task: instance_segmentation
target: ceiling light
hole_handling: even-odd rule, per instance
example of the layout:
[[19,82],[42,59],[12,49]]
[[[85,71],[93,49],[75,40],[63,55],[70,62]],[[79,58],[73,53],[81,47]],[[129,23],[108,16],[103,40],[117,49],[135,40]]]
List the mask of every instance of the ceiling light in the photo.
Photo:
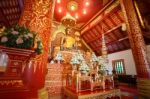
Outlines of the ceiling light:
[[62,11],[61,7],[60,9],[59,7],[58,12],[61,13]]
[[88,13],[87,12],[84,8],[83,13],[84,14]]
[[60,3],[61,1],[62,0],[57,0],[57,3]]
[[71,8],[72,12],[73,11],[75,10],[75,6],[72,5]]
[[90,3],[88,1],[84,3],[86,4],[84,5],[89,6]]
[[76,14],[75,17],[77,19],[80,17]]
[[72,0],[73,1],[69,1],[67,4],[67,9],[71,11],[76,11],[78,8],[78,3],[77,2]]

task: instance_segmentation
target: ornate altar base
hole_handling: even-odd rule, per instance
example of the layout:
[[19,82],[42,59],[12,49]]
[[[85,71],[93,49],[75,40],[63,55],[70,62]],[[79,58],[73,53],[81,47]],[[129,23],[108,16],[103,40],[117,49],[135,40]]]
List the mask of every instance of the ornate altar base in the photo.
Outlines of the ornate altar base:
[[73,92],[65,87],[64,86],[63,99],[112,99],[110,98],[117,99],[121,99],[121,96],[120,89],[116,89],[106,90],[98,90],[100,91],[97,90],[92,92],[90,91],[83,92],[77,93]]
[[45,86],[48,92],[48,94],[50,97],[57,96],[61,96],[63,92],[62,91],[63,87],[66,85],[65,80],[65,76],[67,71],[66,71],[67,69],[65,68],[69,67],[69,64],[59,64],[55,63],[53,64],[49,64],[47,65],[48,71],[45,82]]

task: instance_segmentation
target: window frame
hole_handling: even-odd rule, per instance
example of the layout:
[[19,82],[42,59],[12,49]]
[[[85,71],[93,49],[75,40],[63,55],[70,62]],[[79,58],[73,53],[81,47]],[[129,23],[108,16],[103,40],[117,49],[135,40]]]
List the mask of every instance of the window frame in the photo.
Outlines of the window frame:
[[125,64],[124,59],[115,59],[117,60],[112,60],[113,70],[117,71],[116,70],[115,67],[115,64],[116,62],[120,62],[121,61],[123,65],[123,71],[125,72],[121,73],[116,72],[116,74],[119,75],[125,75],[126,73]]

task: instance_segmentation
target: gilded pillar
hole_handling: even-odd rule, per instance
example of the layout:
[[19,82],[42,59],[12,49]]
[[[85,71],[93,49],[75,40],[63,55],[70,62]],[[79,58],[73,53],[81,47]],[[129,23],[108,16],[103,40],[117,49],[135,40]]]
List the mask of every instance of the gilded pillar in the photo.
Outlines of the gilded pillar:
[[130,43],[131,47],[135,62],[136,66],[137,73],[138,79],[138,88],[140,99],[149,99],[146,97],[150,97],[150,64],[147,57],[146,48],[144,40],[141,29],[139,22],[137,18],[137,17],[134,6],[134,1],[132,0],[120,0],[121,7],[124,14],[124,16],[127,26],[127,30]]
[[45,82],[45,78],[47,62],[48,58],[49,43],[49,39],[51,31],[52,18],[53,10],[54,0],[24,0],[24,8],[21,17],[19,21],[19,25],[27,27],[32,31],[36,32],[37,34],[40,38],[42,42],[43,47],[43,51],[42,54],[36,56],[36,58],[31,60],[28,67],[26,67],[25,72],[26,81],[30,87],[37,89],[39,89],[43,87]]

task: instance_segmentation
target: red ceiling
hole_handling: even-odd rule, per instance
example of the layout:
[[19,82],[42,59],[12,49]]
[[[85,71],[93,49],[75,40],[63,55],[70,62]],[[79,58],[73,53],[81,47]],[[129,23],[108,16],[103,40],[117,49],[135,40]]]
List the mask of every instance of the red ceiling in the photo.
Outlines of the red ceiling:
[[[103,7],[103,3],[102,1],[104,0],[56,0],[54,14],[54,18],[55,16],[56,21],[60,21],[62,17],[66,15],[66,13],[70,13],[75,19],[75,15],[77,14],[79,18],[77,19],[77,23],[84,22],[85,22],[89,21],[92,17],[93,16]],[[70,1],[76,1],[78,5],[78,9],[75,11],[69,11],[67,8],[67,3]],[[83,10],[85,10],[88,12],[85,14],[83,14]],[[89,2],[89,5],[87,6],[84,4],[87,2]],[[58,11],[61,7],[62,11],[61,13]],[[59,1],[60,1],[60,3],[56,2]]]

